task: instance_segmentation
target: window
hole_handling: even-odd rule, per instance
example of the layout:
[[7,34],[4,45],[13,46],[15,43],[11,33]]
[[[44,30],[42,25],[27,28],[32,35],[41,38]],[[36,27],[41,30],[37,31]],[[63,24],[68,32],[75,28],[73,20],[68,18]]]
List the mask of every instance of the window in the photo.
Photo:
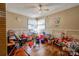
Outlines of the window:
[[30,30],[35,31],[35,30],[37,27],[37,21],[34,19],[29,19],[28,22],[28,30]]
[[42,32],[45,31],[45,19],[39,19],[38,22],[38,29],[37,27],[38,31],[38,32]]
[[38,32],[39,33],[44,31],[45,29],[45,19],[38,19],[40,20],[33,19],[29,19],[28,22],[28,30],[33,30],[31,31]]

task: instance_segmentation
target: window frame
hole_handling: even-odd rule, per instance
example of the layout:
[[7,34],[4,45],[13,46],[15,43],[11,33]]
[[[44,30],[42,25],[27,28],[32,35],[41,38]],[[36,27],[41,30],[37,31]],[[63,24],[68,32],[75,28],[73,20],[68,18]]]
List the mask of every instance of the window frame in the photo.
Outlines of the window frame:
[[[35,20],[37,23],[36,25],[37,29],[40,25],[44,25],[44,29],[43,30],[47,29],[46,28],[46,22],[45,18],[43,18],[44,20],[44,24],[39,24],[38,25],[38,20],[34,19],[33,20]],[[32,19],[30,17],[27,22],[28,24],[27,23],[28,30],[30,30],[29,28],[30,27],[28,26],[33,24],[29,24],[29,20],[31,19],[32,21]],[[38,19],[40,20],[42,19]],[[35,30],[34,28],[33,30]],[[40,30],[42,30],[41,28]],[[37,32],[38,32],[38,31],[37,30]]]

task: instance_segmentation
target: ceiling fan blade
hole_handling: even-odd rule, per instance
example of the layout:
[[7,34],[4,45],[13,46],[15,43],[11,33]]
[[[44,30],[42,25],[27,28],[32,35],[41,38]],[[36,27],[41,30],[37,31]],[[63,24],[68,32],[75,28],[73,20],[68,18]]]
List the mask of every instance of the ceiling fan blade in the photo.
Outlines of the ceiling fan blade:
[[44,9],[45,11],[49,11],[49,9]]
[[27,4],[23,7],[28,8],[36,8],[36,4]]

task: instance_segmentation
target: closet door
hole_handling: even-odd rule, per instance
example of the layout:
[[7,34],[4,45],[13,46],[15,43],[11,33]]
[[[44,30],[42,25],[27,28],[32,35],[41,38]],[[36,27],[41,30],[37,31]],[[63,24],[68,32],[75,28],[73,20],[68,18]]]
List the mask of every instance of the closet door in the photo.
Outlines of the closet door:
[[4,3],[0,3],[0,56],[5,56],[6,54],[6,5]]

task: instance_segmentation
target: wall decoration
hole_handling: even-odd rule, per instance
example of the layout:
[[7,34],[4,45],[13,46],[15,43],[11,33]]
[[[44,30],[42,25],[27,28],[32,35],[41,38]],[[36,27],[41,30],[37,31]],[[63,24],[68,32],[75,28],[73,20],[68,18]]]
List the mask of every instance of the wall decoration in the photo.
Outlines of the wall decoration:
[[21,22],[21,19],[18,17],[16,17],[16,20],[19,22]]
[[55,17],[55,27],[59,27],[61,19],[61,17],[59,16],[57,17]]

